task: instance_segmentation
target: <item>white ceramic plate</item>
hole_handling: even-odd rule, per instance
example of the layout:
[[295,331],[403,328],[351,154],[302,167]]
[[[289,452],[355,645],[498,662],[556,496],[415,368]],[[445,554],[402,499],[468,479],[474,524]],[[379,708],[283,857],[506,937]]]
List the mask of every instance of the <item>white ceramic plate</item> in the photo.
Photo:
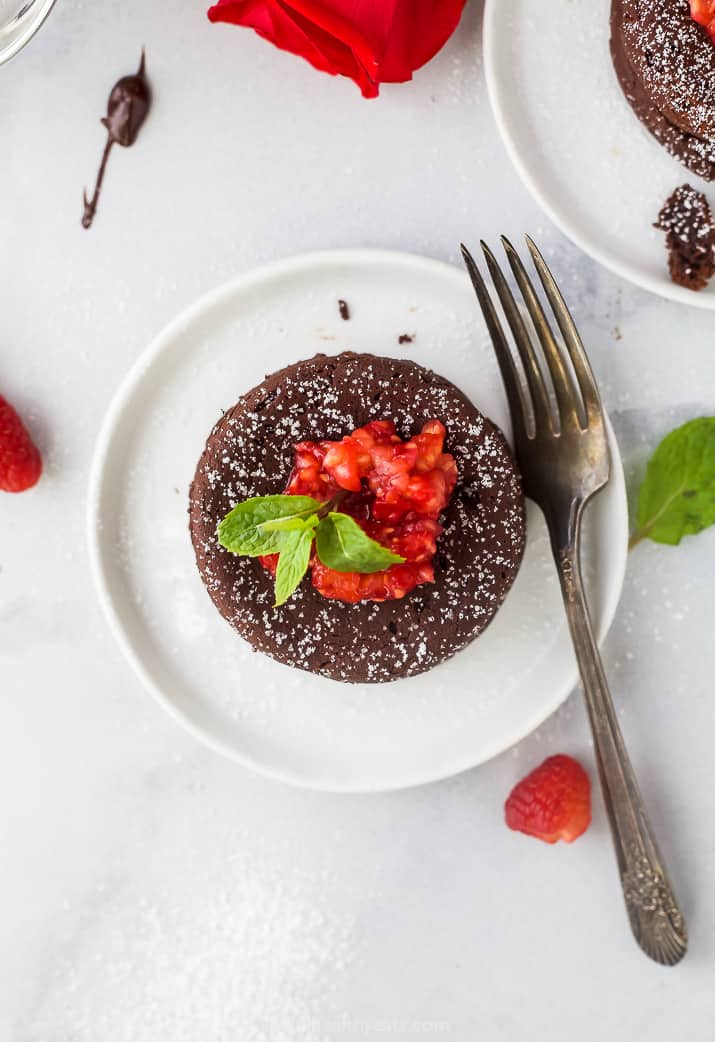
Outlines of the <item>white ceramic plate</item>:
[[609,0],[550,0],[534,4],[533,0],[486,0],[484,19],[485,74],[494,115],[508,153],[529,190],[555,223],[582,249],[617,274],[657,294],[693,305],[715,309],[715,281],[698,293],[674,285],[669,278],[663,234],[652,227],[663,204],[675,187],[686,182],[711,194],[712,188],[669,155],[639,123],[620,90],[609,52]]
[[[89,498],[89,545],[98,592],[116,638],[147,687],[174,716],[214,748],[258,770],[296,784],[338,791],[368,791],[410,786],[453,774],[493,757],[533,729],[561,703],[576,682],[576,670],[543,521],[535,509],[529,510],[529,537],[524,563],[506,602],[487,631],[459,655],[424,675],[383,685],[350,686],[294,670],[252,651],[217,613],[198,576],[187,527],[187,490],[206,438],[219,413],[270,372],[320,351],[333,354],[346,349],[413,358],[452,379],[507,432],[510,428],[500,378],[466,273],[441,263],[409,255],[366,251],[344,251],[298,257],[238,278],[194,304],[156,339],[131,371],[110,408],[95,452]],[[603,635],[615,611],[625,568],[627,517],[623,477],[615,440],[613,481],[589,510],[586,542],[596,579],[591,585],[599,633]],[[339,319],[337,298],[349,302],[351,321]],[[410,345],[397,344],[401,333],[415,335]]]

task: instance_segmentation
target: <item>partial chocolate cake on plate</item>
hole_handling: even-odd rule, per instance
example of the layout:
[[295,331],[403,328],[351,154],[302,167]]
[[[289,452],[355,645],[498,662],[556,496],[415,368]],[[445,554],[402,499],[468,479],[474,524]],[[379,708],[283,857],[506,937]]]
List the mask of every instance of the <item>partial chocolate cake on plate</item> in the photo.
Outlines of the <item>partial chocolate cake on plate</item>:
[[692,18],[689,0],[612,0],[610,45],[613,62],[621,87],[636,116],[665,148],[692,171],[707,180],[715,180],[715,46],[707,30]]
[[[465,647],[485,629],[502,603],[517,574],[525,544],[525,506],[518,473],[504,436],[451,382],[411,361],[345,352],[332,358],[321,354],[281,370],[244,395],[219,420],[209,435],[190,490],[190,531],[200,574],[218,611],[256,649],[285,664],[345,682],[386,682],[426,671]],[[364,584],[368,594],[388,599],[361,599],[349,604],[334,593],[324,596],[307,575],[288,602],[274,608],[273,578],[263,559],[237,556],[218,543],[217,526],[236,504],[251,497],[282,494],[295,471],[296,445],[343,438],[374,423],[383,432],[393,421],[395,452],[407,451],[400,438],[418,444],[421,430],[438,420],[444,435],[445,466],[456,464],[457,484],[439,520],[436,553],[415,587],[390,598],[379,581]],[[363,478],[362,506],[370,496]],[[362,597],[363,584],[352,587]]]

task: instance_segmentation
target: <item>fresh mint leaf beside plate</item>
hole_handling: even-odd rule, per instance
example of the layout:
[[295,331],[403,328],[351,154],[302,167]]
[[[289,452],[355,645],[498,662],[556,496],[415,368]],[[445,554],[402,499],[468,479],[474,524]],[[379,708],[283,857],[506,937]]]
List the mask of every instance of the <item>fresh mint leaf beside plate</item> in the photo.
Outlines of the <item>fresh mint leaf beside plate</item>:
[[670,432],[659,444],[649,462],[644,480],[639,492],[637,511],[637,527],[630,540],[631,549],[645,538],[664,544],[677,545],[685,535],[695,534],[715,523],[715,417],[701,417],[688,422]]

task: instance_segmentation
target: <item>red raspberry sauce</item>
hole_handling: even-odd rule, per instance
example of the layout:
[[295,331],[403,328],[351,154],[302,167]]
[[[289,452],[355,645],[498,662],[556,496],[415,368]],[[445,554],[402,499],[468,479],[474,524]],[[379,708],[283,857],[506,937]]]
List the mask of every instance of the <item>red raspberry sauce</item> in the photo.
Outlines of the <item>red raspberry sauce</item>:
[[[397,435],[393,421],[375,420],[339,441],[301,442],[296,445],[294,467],[286,489],[287,494],[308,495],[324,503],[342,491],[349,492],[338,508],[353,517],[369,536],[405,559],[405,563],[394,565],[380,572],[368,574],[338,572],[322,565],[314,550],[310,565],[313,585],[323,596],[353,603],[364,600],[380,601],[402,598],[417,585],[434,581],[433,559],[437,540],[442,531],[438,518],[448,503],[457,481],[457,468],[453,455],[443,452],[445,428],[439,420],[428,420],[419,434],[404,443]],[[260,558],[266,569],[275,574],[277,554]]]

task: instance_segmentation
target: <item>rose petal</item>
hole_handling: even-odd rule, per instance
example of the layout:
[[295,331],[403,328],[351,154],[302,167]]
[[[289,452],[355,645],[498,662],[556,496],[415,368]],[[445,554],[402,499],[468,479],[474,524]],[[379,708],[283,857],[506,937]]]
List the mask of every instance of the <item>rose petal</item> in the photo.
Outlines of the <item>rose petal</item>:
[[208,12],[209,19],[214,22],[222,21],[252,28],[259,34],[280,48],[304,58],[321,71],[343,75],[355,81],[365,97],[377,96],[376,62],[367,44],[351,26],[345,27],[342,32],[351,41],[352,46],[297,11],[275,0],[220,0]]
[[392,26],[381,61],[379,78],[381,82],[402,82],[412,78],[411,73],[426,64],[443,47],[458,25],[466,0],[400,0],[396,7]]
[[411,78],[412,72],[431,58],[443,45],[457,26],[465,0],[323,0],[219,0],[208,12],[209,19],[250,27],[280,48],[303,57],[321,71],[347,76],[356,82],[365,97],[377,96],[380,82],[401,82]]

